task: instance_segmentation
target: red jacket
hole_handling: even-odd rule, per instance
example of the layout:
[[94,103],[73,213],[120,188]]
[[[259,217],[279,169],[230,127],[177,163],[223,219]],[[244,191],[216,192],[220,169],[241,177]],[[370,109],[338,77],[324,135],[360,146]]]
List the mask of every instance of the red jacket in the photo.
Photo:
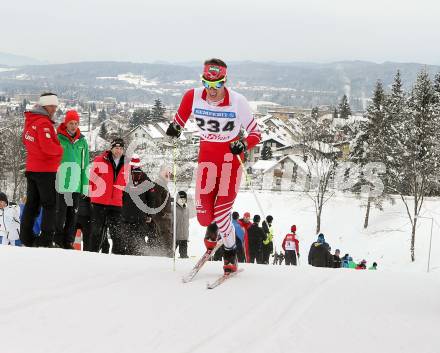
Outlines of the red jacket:
[[57,172],[59,166],[61,162],[63,153],[63,149],[58,139],[57,133],[54,126],[54,121],[51,120],[47,112],[44,108],[36,106],[33,110],[25,112],[25,124],[22,136],[22,140],[26,150],[26,171],[35,172]]
[[240,225],[244,230],[244,244],[243,244],[245,251],[246,262],[249,263],[250,261],[249,246],[248,233],[248,229],[252,224],[252,222],[244,222],[243,219],[238,220],[238,221]]
[[296,250],[296,253],[299,254],[299,242],[297,238],[296,240],[295,234],[291,233],[290,233],[286,235],[282,243],[282,247],[284,251],[289,250]]
[[115,172],[113,158],[110,151],[107,151],[96,157],[90,170],[90,174],[89,193],[92,203],[100,204],[104,205],[122,207],[122,201],[123,191],[127,184],[127,180],[129,176],[129,167],[122,159],[117,170]]

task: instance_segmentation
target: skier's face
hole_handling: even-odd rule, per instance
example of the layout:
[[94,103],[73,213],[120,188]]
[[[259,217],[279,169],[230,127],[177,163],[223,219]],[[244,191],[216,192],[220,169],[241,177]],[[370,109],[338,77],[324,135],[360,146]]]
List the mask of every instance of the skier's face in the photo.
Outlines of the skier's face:
[[77,131],[79,124],[80,123],[74,120],[70,121],[66,124],[66,126],[67,130],[71,133],[73,134],[74,133]]
[[4,209],[7,205],[8,204],[4,201],[0,201],[0,209]]
[[47,111],[51,119],[53,117],[57,110],[57,106],[55,105],[50,105],[42,107]]
[[213,101],[219,101],[223,99],[225,95],[225,86],[223,85],[219,88],[212,87],[206,88],[205,86],[205,90],[207,93],[208,100]]

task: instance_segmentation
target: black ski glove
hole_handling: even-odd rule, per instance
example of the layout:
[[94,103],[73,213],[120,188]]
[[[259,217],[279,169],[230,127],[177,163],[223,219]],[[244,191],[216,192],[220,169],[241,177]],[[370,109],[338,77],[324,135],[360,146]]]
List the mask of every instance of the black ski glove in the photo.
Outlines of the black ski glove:
[[171,137],[176,138],[180,137],[182,131],[182,127],[178,124],[174,122],[171,122],[165,134]]
[[241,154],[242,152],[246,151],[247,147],[245,142],[241,140],[237,140],[230,143],[230,148],[231,152],[235,155]]

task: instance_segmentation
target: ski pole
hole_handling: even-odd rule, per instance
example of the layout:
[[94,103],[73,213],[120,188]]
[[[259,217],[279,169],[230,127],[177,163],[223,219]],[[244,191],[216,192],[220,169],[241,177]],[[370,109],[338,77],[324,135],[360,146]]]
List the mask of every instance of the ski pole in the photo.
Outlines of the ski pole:
[[173,271],[176,271],[176,240],[177,236],[176,233],[176,218],[177,220],[176,213],[177,192],[176,177],[176,161],[177,147],[177,143],[174,139],[173,144],[173,169],[174,189],[173,210]]

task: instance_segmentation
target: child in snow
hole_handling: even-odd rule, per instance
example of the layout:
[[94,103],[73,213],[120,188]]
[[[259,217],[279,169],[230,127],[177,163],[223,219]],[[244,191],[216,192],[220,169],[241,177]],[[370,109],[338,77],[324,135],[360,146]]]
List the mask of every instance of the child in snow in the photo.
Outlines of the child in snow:
[[20,231],[20,210],[19,206],[15,205],[9,205],[9,203],[6,194],[0,192],[0,244],[5,245],[21,246],[21,243],[19,239]]

